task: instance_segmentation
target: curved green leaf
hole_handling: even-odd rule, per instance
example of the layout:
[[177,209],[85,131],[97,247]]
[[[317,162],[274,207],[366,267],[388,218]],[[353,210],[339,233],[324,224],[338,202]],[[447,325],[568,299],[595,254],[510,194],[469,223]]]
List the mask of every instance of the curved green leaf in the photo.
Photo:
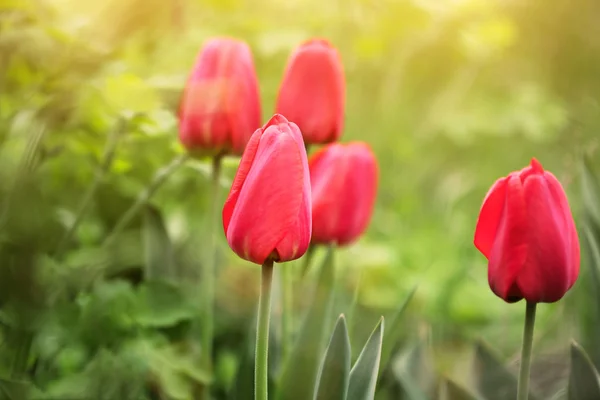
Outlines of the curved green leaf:
[[323,360],[323,362],[317,379],[314,400],[345,400],[347,396],[351,363],[351,355],[350,342],[346,323],[344,315],[340,315],[333,332]]
[[582,234],[582,250],[585,254],[588,266],[587,270],[582,272],[590,279],[584,279],[584,289],[581,294],[585,296],[582,300],[587,307],[581,310],[580,318],[583,334],[583,343],[589,351],[589,355],[596,366],[600,364],[600,324],[597,323],[600,319],[600,237],[598,235],[600,228],[595,224],[594,220],[588,217],[581,226]]
[[571,343],[571,368],[568,389],[568,400],[587,400],[600,399],[600,382],[598,374],[586,353],[576,342]]
[[449,379],[445,379],[442,385],[440,396],[440,400],[481,400],[473,394],[469,393],[466,389],[462,387],[453,381]]
[[596,224],[600,224],[600,188],[599,181],[590,165],[591,163],[588,157],[584,157],[582,164],[582,178],[581,183],[583,204],[585,212],[591,217]]
[[[491,352],[483,343],[478,342],[475,351],[474,379],[477,389],[482,396],[488,400],[512,400],[516,399],[518,382],[516,376],[511,373]],[[529,400],[535,400],[536,398],[530,391]]]
[[397,311],[391,323],[383,343],[382,351],[381,368],[383,370],[387,367],[388,363],[395,351],[399,340],[403,331],[402,319],[404,312],[414,296],[417,289],[416,284],[409,292]]
[[350,380],[347,400],[371,400],[374,398],[381,357],[384,328],[384,319],[382,317],[364,347],[350,373]]
[[392,373],[400,384],[403,391],[409,400],[427,400],[432,396],[435,391],[435,386],[437,382],[437,378],[434,372],[432,356],[430,352],[429,345],[422,339],[407,347],[399,363],[393,363]]
[[333,257],[333,248],[330,247],[326,256],[320,268],[320,273],[315,291],[313,295],[313,302],[305,319],[289,358],[285,360],[276,398],[280,400],[304,400],[312,398],[317,377],[321,355],[325,346],[327,322],[329,318],[333,297],[334,272]]

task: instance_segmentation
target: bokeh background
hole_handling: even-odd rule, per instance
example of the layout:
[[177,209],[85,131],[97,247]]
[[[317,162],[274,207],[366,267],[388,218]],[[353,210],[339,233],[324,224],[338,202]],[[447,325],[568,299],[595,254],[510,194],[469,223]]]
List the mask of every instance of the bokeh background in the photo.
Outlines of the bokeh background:
[[[369,230],[357,243],[337,253],[335,312],[352,313],[351,336],[354,350],[359,351],[379,317],[393,315],[414,287],[418,288],[403,315],[400,350],[383,373],[378,398],[413,398],[401,387],[409,375],[431,399],[440,376],[472,388],[473,362],[479,340],[489,345],[510,371],[517,366],[525,304],[506,304],[489,291],[485,258],[472,245],[473,232],[482,200],[494,180],[528,164],[533,156],[558,177],[568,193],[578,227],[583,225],[582,159],[587,155],[592,170],[599,164],[596,150],[600,125],[600,2],[592,0],[377,0],[145,0],[0,0],[0,187],[2,198],[0,241],[0,305],[2,390],[18,391],[23,381],[33,382],[39,398],[192,399],[210,376],[199,364],[200,271],[209,251],[210,163],[206,160],[189,161],[172,173],[114,240],[106,241],[123,214],[150,185],[156,173],[184,152],[177,138],[176,113],[182,88],[202,44],[208,37],[226,35],[247,40],[253,51],[261,88],[264,122],[270,117],[287,58],[296,44],[315,35],[329,39],[342,54],[347,84],[346,126],[341,141],[361,140],[370,143],[380,162],[380,180],[376,209]],[[216,398],[252,398],[240,395],[247,358],[259,287],[259,268],[234,257],[219,229],[214,391]],[[534,348],[534,387],[556,393],[566,375],[570,339],[594,344],[598,297],[590,276],[590,257],[583,257],[582,278],[562,302],[539,306]],[[311,281],[295,286],[295,315],[299,321],[311,297]],[[239,160],[227,159],[220,197],[224,199]],[[274,301],[275,338],[281,303],[279,293]],[[301,263],[291,263],[280,267],[299,269]],[[79,209],[89,194],[85,213]]]

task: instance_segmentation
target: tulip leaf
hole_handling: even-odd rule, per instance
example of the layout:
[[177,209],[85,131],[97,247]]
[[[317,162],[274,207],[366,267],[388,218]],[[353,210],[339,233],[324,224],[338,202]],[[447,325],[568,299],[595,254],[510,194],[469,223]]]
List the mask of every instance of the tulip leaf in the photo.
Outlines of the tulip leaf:
[[396,349],[403,330],[402,319],[404,312],[414,296],[417,286],[414,286],[409,292],[405,299],[402,303],[394,316],[390,325],[392,327],[386,331],[387,333],[383,343],[382,352],[381,369],[384,370],[387,366]]
[[173,249],[161,214],[159,210],[150,206],[146,206],[145,209],[143,223],[143,236],[145,259],[145,279],[165,279],[172,278],[170,275],[172,270],[173,260]]
[[582,198],[585,212],[591,217],[595,224],[600,225],[600,185],[597,177],[592,169],[588,158],[585,156],[582,164]]
[[350,379],[347,400],[370,400],[374,399],[381,357],[384,328],[384,319],[382,317],[362,350],[357,360],[350,373]]
[[284,362],[282,373],[279,384],[279,390],[276,397],[279,400],[305,400],[313,397],[321,356],[326,344],[326,330],[332,306],[334,277],[333,248],[330,247],[320,269],[318,281],[313,296],[313,301],[306,315],[296,341],[290,354]]
[[405,352],[400,363],[394,363],[392,370],[393,375],[400,384],[407,397],[412,400],[428,400],[433,393],[437,378],[434,373],[431,360],[431,355],[428,348],[428,344],[423,340],[420,340]]
[[571,343],[571,367],[568,388],[568,400],[585,400],[600,399],[600,380],[597,372],[586,353],[576,342]]
[[317,380],[314,400],[345,400],[347,395],[351,363],[351,354],[350,343],[346,321],[344,315],[340,315],[330,339]]
[[470,393],[464,388],[459,385],[453,381],[449,379],[445,379],[442,385],[440,396],[439,400],[481,400],[481,398],[475,395]]
[[582,241],[582,248],[586,257],[588,268],[580,272],[588,279],[583,279],[584,290],[582,291],[583,301],[586,306],[582,308],[581,321],[584,339],[583,344],[589,349],[592,360],[596,366],[600,366],[600,328],[598,322],[600,318],[600,303],[598,295],[600,288],[600,182],[592,169],[588,158],[584,157],[582,165],[582,176],[581,183],[583,207]]
[[582,225],[582,236],[583,248],[587,256],[588,269],[582,272],[591,278],[583,281],[586,290],[583,291],[584,299],[586,306],[585,311],[582,312],[582,322],[585,340],[585,345],[591,350],[590,355],[595,363],[599,366],[600,360],[600,327],[598,323],[600,320],[600,298],[597,293],[600,293],[600,251],[599,238],[594,234],[593,227],[594,223],[591,219]]
[[414,400],[429,400],[429,397],[425,393],[419,386],[415,379],[408,374],[404,373],[396,374],[395,376],[400,384],[401,386],[402,392],[406,397],[407,399]]
[[[478,392],[487,400],[512,400],[516,399],[518,382],[516,376],[511,373],[492,353],[483,343],[478,342],[475,350],[474,379]],[[528,399],[535,400],[536,398],[531,392]]]

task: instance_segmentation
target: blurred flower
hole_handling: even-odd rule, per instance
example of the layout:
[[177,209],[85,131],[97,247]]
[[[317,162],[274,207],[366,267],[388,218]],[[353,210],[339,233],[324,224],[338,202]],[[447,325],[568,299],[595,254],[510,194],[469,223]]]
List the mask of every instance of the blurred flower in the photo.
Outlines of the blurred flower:
[[248,45],[242,41],[228,38],[215,38],[206,42],[197,58],[196,63],[185,87],[179,113],[179,134],[181,142],[190,152],[207,152],[215,154],[221,152],[230,152],[241,154],[252,133],[260,127],[261,112],[260,99],[256,74],[251,51]]
[[314,39],[304,43],[298,47],[290,57],[279,92],[276,107],[276,112],[283,115],[289,120],[297,124],[301,131],[305,141],[309,144],[321,144],[336,141],[340,136],[343,128],[345,107],[345,81],[341,59],[336,49],[326,40]]
[[281,115],[275,114],[266,125],[253,134],[244,152],[229,194],[223,209],[223,224],[228,243],[235,253],[244,259],[262,265],[268,257],[272,256],[275,262],[283,262],[299,258],[306,252],[311,236],[311,216],[310,179],[306,152],[300,129]]
[[367,144],[359,142],[355,142],[347,144],[334,143],[323,148],[312,156],[309,163],[312,192],[312,203],[313,231],[312,242],[321,244],[334,243],[342,245],[352,242],[359,237],[368,226],[373,210],[376,196],[378,177],[378,168],[376,158]]
[[531,165],[496,181],[486,196],[481,209],[475,232],[474,244],[488,259],[488,279],[492,291],[507,302],[515,302],[524,298],[529,302],[555,302],[562,298],[575,282],[579,274],[580,254],[579,240],[568,202],[562,186],[553,174],[544,170],[541,164],[532,158]]

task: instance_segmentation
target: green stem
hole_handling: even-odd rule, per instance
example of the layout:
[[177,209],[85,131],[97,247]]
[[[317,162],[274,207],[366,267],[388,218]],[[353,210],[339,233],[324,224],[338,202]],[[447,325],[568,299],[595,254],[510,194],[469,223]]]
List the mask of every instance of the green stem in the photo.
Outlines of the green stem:
[[283,300],[282,321],[282,359],[286,360],[291,348],[292,342],[293,328],[293,276],[291,266],[287,266],[280,269],[282,281]]
[[529,393],[529,380],[531,360],[532,347],[536,308],[536,303],[527,302],[526,307],[526,312],[521,357],[520,371],[519,376],[517,396],[517,400],[527,400]]
[[113,162],[119,138],[124,130],[125,124],[123,120],[119,120],[116,126],[109,136],[103,153],[102,162],[99,169],[96,174],[92,183],[89,187],[83,198],[75,215],[75,219],[60,241],[55,254],[56,257],[60,257],[65,248],[77,230],[81,221],[85,215],[97,190]]
[[152,196],[160,187],[179,167],[185,163],[189,156],[187,154],[183,154],[176,157],[168,164],[159,170],[157,172],[148,187],[141,192],[134,203],[123,215],[116,224],[113,229],[104,241],[103,245],[107,246],[113,242],[121,231],[126,227],[127,227],[140,210]]
[[[217,231],[219,224],[219,202],[220,184],[221,164],[222,156],[218,155],[213,158],[212,168],[211,197],[211,214],[209,218],[209,226],[208,230],[210,237],[209,255],[203,271],[202,287],[204,295],[205,303],[204,316],[202,328],[202,347],[206,357],[205,361],[207,368],[212,369],[212,349],[214,330],[214,312],[216,271],[217,257]],[[208,399],[208,392],[204,397]]]
[[271,303],[271,294],[273,267],[273,260],[269,257],[262,266],[261,291],[259,301],[259,309],[257,325],[256,347],[255,356],[255,400],[268,400],[268,354],[269,332],[269,327]]
[[315,245],[311,244],[310,244],[303,258],[304,261],[301,272],[301,278],[304,278],[308,272],[313,257],[315,252]]

